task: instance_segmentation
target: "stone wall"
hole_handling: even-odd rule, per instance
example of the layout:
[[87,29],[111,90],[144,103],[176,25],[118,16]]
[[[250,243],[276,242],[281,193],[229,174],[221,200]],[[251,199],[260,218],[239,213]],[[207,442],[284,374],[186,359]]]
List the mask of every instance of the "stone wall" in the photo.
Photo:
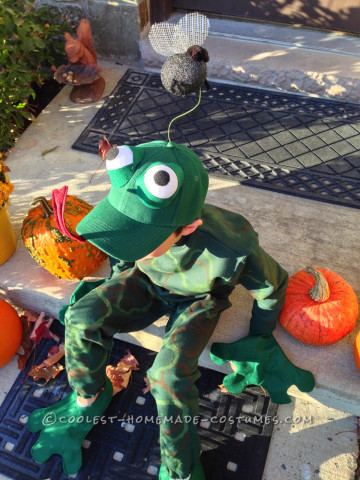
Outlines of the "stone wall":
[[96,0],[36,0],[36,5],[40,7],[46,5],[50,7],[54,12],[59,12],[63,17],[67,17],[68,21],[71,25],[78,25],[81,18],[87,18],[90,22],[96,53],[99,58],[110,59],[116,62],[132,61],[136,62],[140,61],[139,41],[145,35],[148,30],[150,25],[149,18],[149,0],[136,0],[118,1]]

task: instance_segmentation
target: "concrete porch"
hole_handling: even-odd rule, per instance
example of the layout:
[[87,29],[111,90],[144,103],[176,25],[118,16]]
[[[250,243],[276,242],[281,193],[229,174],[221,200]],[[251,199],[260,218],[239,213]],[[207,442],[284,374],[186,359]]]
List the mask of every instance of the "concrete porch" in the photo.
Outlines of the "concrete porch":
[[[247,84],[264,88],[289,91],[349,101],[360,102],[360,82],[359,78],[360,64],[360,37],[336,31],[317,30],[296,25],[290,26],[263,21],[235,20],[209,15],[210,24],[209,35],[204,45],[209,50],[210,60],[208,65],[209,77],[231,82]],[[153,51],[146,36],[150,28],[151,0],[119,0],[115,1],[97,0],[36,0],[36,5],[40,7],[46,5],[62,16],[67,15],[69,23],[77,26],[81,18],[87,17],[91,25],[95,49],[100,58],[122,63],[139,62],[148,68],[158,69],[165,59]],[[175,10],[166,22],[177,23],[184,13]]]
[[[279,90],[359,103],[360,37],[344,34],[340,32],[330,32],[306,28],[251,21],[239,21],[209,17],[210,26],[209,34],[203,45],[209,51],[208,75],[212,78],[231,83],[244,84],[267,89]],[[153,50],[146,35],[140,42],[141,58],[147,68],[161,68],[166,57],[158,54]],[[184,13],[174,13],[168,21],[170,23],[177,23]]]
[[[66,86],[22,136],[8,158],[11,179],[15,186],[10,211],[18,239],[17,249],[13,257],[0,268],[0,296],[12,300],[15,305],[56,316],[60,307],[67,302],[77,282],[56,279],[32,260],[24,246],[20,235],[21,225],[34,197],[43,195],[49,198],[52,189],[68,185],[70,194],[77,195],[94,205],[106,195],[109,185],[104,167],[88,182],[101,161],[99,157],[74,150],[70,147],[103,103],[83,106],[72,104],[69,99],[70,88]],[[360,414],[360,374],[354,363],[352,349],[354,338],[359,328],[359,320],[353,332],[337,344],[327,347],[311,347],[298,342],[278,326],[275,335],[288,357],[297,365],[314,372],[317,388],[309,395],[304,395],[293,386],[289,392],[295,398],[292,405],[279,407],[279,417],[313,415],[318,425],[297,426],[284,424],[275,428],[263,480],[276,480],[313,478],[351,480],[356,467],[357,447],[357,418]],[[228,179],[211,177],[207,202],[238,212],[246,216],[258,232],[261,244],[291,275],[309,264],[335,271],[349,282],[360,300],[360,278],[358,228],[360,217],[359,210],[299,198],[240,185]],[[209,78],[254,85],[359,102],[358,91],[359,39],[352,37],[306,37],[306,49],[295,46],[296,40],[285,35],[285,30],[256,30],[249,24],[227,43],[226,25],[217,24],[207,46],[213,58]],[[212,340],[229,342],[246,334],[252,303],[250,295],[239,286],[232,298],[233,308],[225,312]],[[164,318],[145,331],[120,338],[156,350],[160,349]],[[108,61],[101,62],[106,83],[104,96],[108,95],[129,66],[140,67],[136,60],[129,60],[125,66]],[[18,375],[14,360],[0,371],[1,384],[0,403]],[[155,57],[144,40],[140,46],[145,68],[157,70],[163,60]],[[231,366],[219,367],[209,361],[208,348],[201,357],[201,365],[228,372]],[[107,276],[109,267],[105,264],[94,276]],[[318,440],[328,437],[338,441],[328,444]],[[56,150],[42,157],[42,152],[57,146]],[[307,75],[309,71],[317,72],[315,76]],[[314,445],[320,451],[314,456]],[[289,470],[291,464],[298,470]],[[337,465],[337,455],[341,470]]]
[[[106,195],[109,185],[105,169],[101,168],[89,184],[90,177],[100,163],[100,157],[72,150],[71,146],[102,104],[84,106],[72,104],[69,99],[69,87],[65,87],[23,134],[6,161],[11,169],[10,176],[15,188],[10,211],[18,239],[17,249],[13,257],[0,268],[0,295],[10,300],[19,307],[45,312],[56,317],[60,307],[67,302],[77,282],[57,279],[36,264],[27,252],[20,236],[21,225],[33,198],[40,195],[49,197],[52,189],[68,185],[70,194],[78,195],[93,205]],[[350,283],[359,297],[360,287],[360,269],[356,261],[360,252],[357,234],[360,211],[354,209],[307,200],[239,185],[225,178],[211,178],[207,201],[243,214],[250,220],[259,234],[262,246],[292,274],[309,264],[336,271]],[[289,392],[297,399],[293,405],[280,407],[279,414],[302,415],[314,408],[318,419],[322,419],[325,431],[333,425],[334,431],[348,431],[345,463],[349,471],[341,478],[350,480],[355,469],[357,452],[355,415],[360,415],[359,398],[360,376],[353,359],[352,346],[358,327],[345,339],[329,347],[311,347],[298,342],[278,326],[275,335],[287,355],[295,364],[313,372],[316,379],[316,389],[309,395],[302,394],[293,386]],[[252,302],[250,295],[239,286],[232,297],[233,307],[225,312],[212,340],[230,342],[246,333]],[[289,472],[278,470],[278,446],[287,444],[287,435],[297,431],[301,438],[306,439],[308,426],[302,431],[299,426],[284,425],[276,427],[272,444],[273,454],[269,458],[267,478],[286,479]],[[163,326],[166,319],[161,319],[145,331],[120,337],[125,340],[156,350],[160,348]],[[106,83],[105,95],[109,94],[128,67],[102,61]],[[15,359],[1,370],[1,393],[3,398],[18,374]],[[201,365],[215,369],[219,368],[210,361],[207,348],[201,358]],[[333,472],[334,454],[327,451],[325,455],[333,467],[326,466]],[[106,276],[109,268],[105,265],[93,276]],[[42,152],[57,146],[56,150],[42,157]],[[290,463],[293,454],[289,451],[285,456]],[[231,371],[228,364],[222,371]],[[270,474],[271,469],[275,469],[277,475]],[[318,478],[338,478],[327,475]],[[339,414],[339,423],[333,420]]]
[[[89,184],[90,177],[99,164],[99,157],[72,150],[71,146],[101,104],[83,106],[70,103],[68,96],[69,90],[66,86],[30,127],[26,130],[9,156],[8,163],[15,188],[10,210],[18,238],[17,250],[13,257],[1,267],[0,293],[9,298],[20,307],[44,311],[55,318],[61,306],[67,302],[77,282],[56,279],[32,260],[24,246],[20,234],[22,221],[30,207],[31,200],[36,196],[43,195],[49,198],[52,188],[60,188],[66,183],[69,187],[69,194],[79,195],[91,204],[96,204],[107,192],[109,185],[105,168],[100,169]],[[207,202],[241,213],[247,217],[258,231],[261,244],[291,275],[309,264],[335,271],[350,283],[358,296],[360,289],[360,268],[356,261],[360,253],[357,231],[360,214],[358,210],[299,198],[240,185],[224,177],[220,178],[211,177]],[[358,327],[346,338],[334,345],[327,347],[311,347],[291,338],[279,325],[276,335],[285,352],[294,363],[315,373],[317,385],[311,397],[327,405],[355,415],[360,415],[359,397],[360,375],[353,360],[352,345]],[[246,333],[252,302],[251,296],[239,286],[233,295],[233,308],[225,312],[213,341],[232,341]],[[145,331],[129,336],[130,341],[141,342],[146,347],[159,350],[163,320]],[[106,79],[106,94],[110,92],[127,67],[104,62],[103,66]],[[203,366],[215,367],[208,358],[208,352],[204,352],[201,362]],[[109,268],[105,264],[95,276],[106,276]],[[41,153],[56,146],[56,150],[42,157]],[[301,394],[294,389],[291,393],[296,396]]]

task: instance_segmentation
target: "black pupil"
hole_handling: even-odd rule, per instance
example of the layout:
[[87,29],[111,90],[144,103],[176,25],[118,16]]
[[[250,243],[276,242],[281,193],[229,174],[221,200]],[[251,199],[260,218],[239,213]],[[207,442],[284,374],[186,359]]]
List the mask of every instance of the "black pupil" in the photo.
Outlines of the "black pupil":
[[118,148],[114,147],[108,151],[106,158],[108,160],[112,160],[117,156],[119,152]]
[[168,184],[170,180],[170,176],[169,173],[163,170],[159,170],[161,171],[156,172],[154,176],[154,181],[157,185],[162,186],[164,186]]

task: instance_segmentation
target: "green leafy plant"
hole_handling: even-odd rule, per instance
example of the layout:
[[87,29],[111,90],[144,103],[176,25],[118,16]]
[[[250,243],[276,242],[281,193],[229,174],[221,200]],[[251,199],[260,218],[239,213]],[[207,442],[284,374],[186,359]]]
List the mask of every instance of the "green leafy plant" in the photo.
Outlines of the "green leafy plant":
[[11,147],[21,131],[26,120],[32,120],[33,116],[28,106],[28,100],[35,97],[34,84],[40,86],[51,73],[50,66],[64,56],[64,32],[71,30],[65,21],[61,21],[53,15],[47,7],[35,9],[35,0],[0,0],[0,152],[5,152]]

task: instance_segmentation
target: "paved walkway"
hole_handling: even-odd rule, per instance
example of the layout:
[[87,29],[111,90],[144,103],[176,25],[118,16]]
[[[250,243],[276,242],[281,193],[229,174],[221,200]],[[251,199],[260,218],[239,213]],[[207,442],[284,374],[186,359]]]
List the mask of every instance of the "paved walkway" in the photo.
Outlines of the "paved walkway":
[[[77,282],[55,279],[31,259],[20,238],[21,223],[29,208],[30,201],[39,194],[49,197],[52,189],[69,185],[69,193],[78,195],[90,203],[96,204],[108,191],[108,182],[105,170],[101,168],[90,184],[89,179],[99,164],[99,157],[72,150],[71,146],[99,108],[100,104],[84,106],[71,104],[68,97],[69,91],[67,86],[25,132],[9,157],[10,175],[15,187],[11,212],[18,239],[17,251],[13,257],[0,268],[0,295],[12,299],[16,305],[46,312],[56,317],[60,305],[67,301]],[[275,335],[286,353],[293,362],[314,372],[317,384],[312,396],[303,396],[293,389],[289,392],[298,397],[293,404],[279,408],[279,417],[284,422],[276,425],[264,477],[268,480],[294,479],[309,480],[313,478],[351,480],[356,467],[357,449],[357,417],[360,413],[359,399],[360,375],[353,361],[352,348],[355,332],[333,346],[320,348],[303,345],[278,327]],[[360,267],[354,260],[359,258],[360,246],[358,239],[359,210],[307,200],[239,185],[224,178],[211,178],[207,202],[245,214],[259,233],[262,246],[292,274],[309,264],[334,270],[348,281],[359,296],[360,288]],[[226,312],[213,338],[217,341],[231,341],[246,333],[252,301],[247,292],[237,289],[233,297],[234,308]],[[145,332],[125,337],[130,341],[155,350],[159,349],[164,321],[160,321]],[[104,75],[106,79],[106,94],[109,94],[127,67],[104,62]],[[2,396],[6,394],[17,374],[14,360],[0,371]],[[303,417],[313,415],[313,423],[286,423],[286,417]],[[201,364],[213,368],[205,351]],[[58,145],[56,150],[42,157],[41,153]],[[317,399],[333,410],[308,401]],[[97,275],[108,275],[105,264]]]

